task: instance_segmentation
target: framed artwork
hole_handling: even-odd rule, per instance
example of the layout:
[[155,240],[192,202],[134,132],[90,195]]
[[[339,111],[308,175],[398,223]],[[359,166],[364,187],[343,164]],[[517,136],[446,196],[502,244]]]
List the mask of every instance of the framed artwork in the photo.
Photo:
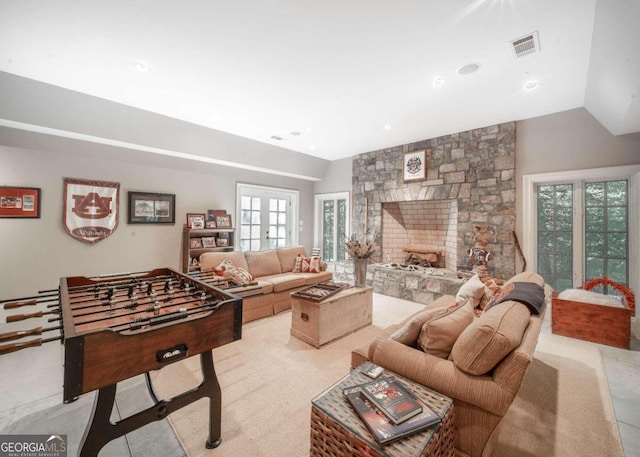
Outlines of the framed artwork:
[[187,219],[187,227],[190,229],[205,229],[205,214],[201,213],[187,213],[186,217]]
[[19,187],[0,187],[0,218],[40,218],[40,206],[41,188]]
[[195,249],[202,248],[203,246],[203,242],[201,238],[191,238],[190,241],[190,247],[191,249]]
[[229,239],[227,238],[218,238],[217,241],[217,246],[220,247],[225,247],[229,246]]
[[403,154],[403,178],[404,182],[413,181],[417,181],[426,179],[426,151],[424,150],[417,151]]
[[232,228],[231,214],[224,214],[226,215],[222,215],[216,216],[216,222],[217,228]]
[[216,241],[215,237],[203,237],[202,240],[202,247],[205,248],[211,248],[216,247]]
[[207,221],[215,221],[216,217],[222,215],[226,214],[226,210],[207,210]]
[[144,223],[153,224],[175,224],[175,194],[155,193],[128,191],[128,224],[140,224]]
[[208,229],[213,229],[217,228],[215,220],[207,220],[205,223],[205,227]]

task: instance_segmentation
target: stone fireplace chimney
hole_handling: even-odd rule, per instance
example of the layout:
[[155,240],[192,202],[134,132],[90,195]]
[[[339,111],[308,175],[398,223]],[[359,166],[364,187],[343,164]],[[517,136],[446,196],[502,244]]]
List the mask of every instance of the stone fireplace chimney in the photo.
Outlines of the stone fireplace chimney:
[[[353,161],[352,233],[379,233],[382,250],[375,260],[382,263],[404,261],[404,248],[410,244],[440,246],[443,251],[445,267],[450,270],[472,270],[467,251],[473,244],[473,227],[478,224],[494,226],[495,233],[489,245],[494,257],[490,265],[490,275],[499,278],[509,278],[515,274],[515,247],[513,233],[515,222],[515,121],[358,155]],[[426,176],[424,180],[405,182],[403,178],[403,154],[423,150],[426,158]]]

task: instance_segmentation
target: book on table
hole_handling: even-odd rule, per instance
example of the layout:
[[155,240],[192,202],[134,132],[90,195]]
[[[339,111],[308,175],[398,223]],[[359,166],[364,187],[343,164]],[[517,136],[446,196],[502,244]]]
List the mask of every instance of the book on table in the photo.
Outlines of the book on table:
[[389,417],[392,423],[398,424],[418,414],[422,411],[422,407],[416,400],[413,394],[411,394],[403,384],[393,377],[383,377],[376,380],[361,385],[361,393],[380,410]]
[[392,423],[389,418],[371,403],[361,392],[361,385],[357,385],[343,390],[345,397],[376,441],[381,445],[385,445],[399,439],[425,430],[434,424],[441,422],[441,417],[426,405],[423,401],[418,398],[416,400],[422,408],[422,412],[399,424]]

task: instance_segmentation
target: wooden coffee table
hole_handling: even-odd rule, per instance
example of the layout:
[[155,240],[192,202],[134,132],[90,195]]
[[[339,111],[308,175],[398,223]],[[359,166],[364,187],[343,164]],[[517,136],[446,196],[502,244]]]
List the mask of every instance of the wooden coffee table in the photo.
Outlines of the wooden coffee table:
[[292,312],[291,335],[317,348],[366,326],[372,323],[372,287],[367,286],[363,288],[350,287],[339,292],[323,301],[318,302],[291,294]]
[[384,457],[454,457],[455,436],[453,400],[425,387],[387,370],[381,376],[392,376],[398,379],[443,418],[442,422],[422,431],[383,446],[377,443],[343,395],[344,388],[372,381],[369,377],[361,373],[360,368],[355,368],[352,372],[312,400],[311,419],[311,437],[310,456],[335,457],[359,456]]

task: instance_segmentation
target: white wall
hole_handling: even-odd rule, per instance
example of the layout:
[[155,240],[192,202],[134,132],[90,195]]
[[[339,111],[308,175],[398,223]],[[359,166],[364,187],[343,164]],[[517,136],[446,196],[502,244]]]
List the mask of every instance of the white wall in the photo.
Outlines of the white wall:
[[[96,148],[95,145],[47,137],[36,139],[31,140],[51,150],[0,146],[0,185],[13,186],[38,187],[42,189],[41,219],[0,219],[0,299],[31,295],[38,290],[56,288],[60,277],[146,270],[156,267],[172,267],[180,270],[182,228],[187,212],[204,212],[208,209],[225,209],[234,214],[236,182],[242,182],[300,190],[300,214],[306,230],[299,235],[299,242],[309,250],[312,246],[313,194],[313,182],[218,166],[167,158],[114,148]],[[74,239],[65,232],[62,222],[63,177],[120,182],[120,196],[119,227],[110,237],[92,246]],[[176,194],[176,225],[127,224],[127,192],[131,190]],[[0,140],[11,140],[5,131],[0,130]],[[65,150],[53,150],[66,146]]]

